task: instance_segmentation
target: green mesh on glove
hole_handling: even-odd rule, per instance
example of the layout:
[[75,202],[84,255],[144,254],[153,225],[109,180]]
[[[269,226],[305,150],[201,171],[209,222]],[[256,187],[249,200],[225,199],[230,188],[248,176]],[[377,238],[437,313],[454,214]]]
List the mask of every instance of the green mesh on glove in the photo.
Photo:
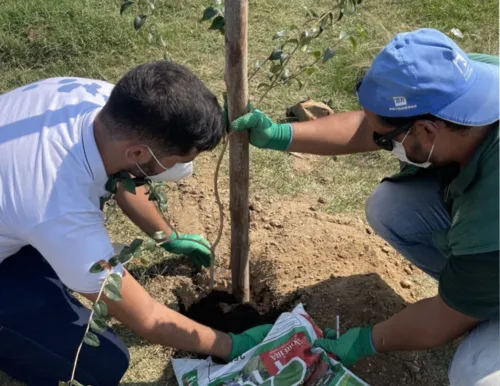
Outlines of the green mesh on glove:
[[377,354],[371,342],[371,327],[364,327],[362,328],[353,328],[349,330],[337,340],[336,337],[336,331],[331,329],[325,329],[324,334],[324,338],[315,340],[313,347],[319,347],[330,353],[335,354],[346,367],[357,362],[360,358],[370,356]]
[[232,339],[232,349],[228,361],[231,361],[243,354],[257,345],[262,342],[267,335],[269,333],[273,326],[272,324],[267,324],[252,328],[241,333],[236,335],[231,333],[229,334]]
[[210,266],[211,258],[211,254],[210,245],[206,239],[199,235],[195,234],[184,234],[178,235],[174,232],[167,241],[161,244],[161,247],[170,253],[184,255],[188,256],[197,267],[203,266],[207,267]]
[[249,140],[252,145],[259,148],[268,149],[280,150],[284,151],[289,147],[292,136],[292,129],[289,123],[281,124],[275,123],[265,114],[257,109],[255,109],[250,112],[238,118],[231,123],[231,129],[234,131],[240,131],[249,130]]

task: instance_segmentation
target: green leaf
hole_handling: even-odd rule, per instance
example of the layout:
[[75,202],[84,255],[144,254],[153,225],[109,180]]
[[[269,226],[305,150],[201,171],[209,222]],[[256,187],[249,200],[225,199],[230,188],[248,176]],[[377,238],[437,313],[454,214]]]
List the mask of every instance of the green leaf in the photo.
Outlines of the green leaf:
[[161,205],[166,205],[168,200],[166,195],[164,193],[160,192],[158,192],[158,203]]
[[105,270],[105,267],[103,266],[99,263],[95,263],[90,269],[89,272],[92,273],[99,273]]
[[[274,74],[270,72],[268,72],[267,75],[268,80],[271,81],[272,81],[275,75],[276,74]],[[262,82],[261,84],[263,84]]]
[[155,249],[156,248],[156,244],[155,240],[151,239],[148,239],[144,244],[144,248],[149,251],[151,251]]
[[143,240],[141,239],[135,239],[130,245],[130,250],[132,254],[134,254],[139,250],[143,243]]
[[363,28],[359,25],[358,26],[357,24],[356,29],[358,32],[362,41],[364,39],[366,38],[366,33]]
[[339,13],[339,18],[338,16],[337,21],[340,21],[344,16],[344,8],[342,8]]
[[140,260],[141,264],[146,265],[150,264],[149,263],[149,260],[148,260],[144,258],[140,258]]
[[[315,32],[311,31],[306,31],[302,33],[300,39],[300,45],[302,48],[309,45],[309,44],[312,40]],[[305,52],[305,50],[303,49],[301,50]]]
[[202,18],[200,21],[206,21],[211,19],[218,14],[218,10],[216,8],[212,7],[209,7],[204,10]]
[[324,51],[323,56],[323,63],[325,63],[335,56],[337,54],[330,48],[328,48]]
[[280,64],[282,64],[287,60],[290,55],[288,54],[282,54],[282,56],[280,58]]
[[253,67],[254,71],[260,68],[261,66],[261,62],[259,61],[257,61],[255,62]]
[[304,70],[304,71],[307,75],[311,75],[315,72],[316,72],[317,69],[314,67],[306,67]]
[[309,47],[309,45],[305,44],[307,45],[305,45],[301,47],[301,51],[306,52]]
[[120,9],[120,15],[122,15],[130,6],[134,4],[134,1],[124,1],[121,6]]
[[106,330],[106,324],[103,319],[98,318],[93,318],[90,322],[90,328],[95,332],[100,333]]
[[101,300],[100,300],[92,306],[95,314],[99,317],[106,317],[108,313],[108,308],[106,304]]
[[[136,194],[136,190],[134,181],[129,177],[120,182],[125,191],[129,192],[135,195]],[[150,32],[149,35],[153,36]],[[148,39],[149,41],[149,36]]]
[[[150,44],[153,43],[154,39],[154,35],[150,32],[149,31],[147,39]],[[134,192],[135,190],[135,183],[134,185]]]
[[280,59],[281,55],[282,55],[282,51],[281,49],[277,49],[275,48],[269,57],[269,60],[273,61],[276,60]]
[[308,53],[316,59],[319,59],[322,55],[321,51],[315,51]]
[[149,194],[148,199],[150,201],[157,201],[159,200],[159,196],[156,190],[154,189],[152,189]]
[[270,71],[275,74],[281,71],[282,69],[282,68],[281,64],[275,64],[271,67]]
[[118,290],[121,290],[122,284],[122,278],[119,274],[115,273],[109,275],[107,280],[107,284],[111,284],[115,286]]
[[105,185],[105,189],[112,194],[116,194],[118,189],[117,188],[117,181],[116,177],[112,175],[112,176],[109,177]]
[[209,28],[207,29],[212,30],[223,30],[225,25],[225,21],[223,16],[219,15],[220,16],[215,17],[212,22]]
[[89,331],[85,334],[84,341],[87,345],[94,347],[97,347],[101,344],[97,335]]
[[116,301],[121,301],[122,299],[119,288],[117,288],[117,286],[112,283],[108,282],[105,286],[103,291],[106,296],[111,300]]
[[287,80],[290,76],[290,70],[289,72],[288,68],[285,68],[281,75],[281,79],[283,80]]
[[119,256],[120,255],[116,255],[109,259],[108,263],[113,267],[114,267],[120,263]]
[[153,238],[153,239],[157,241],[157,242],[162,241],[167,238],[165,232],[161,231],[158,231],[154,233]]
[[136,31],[140,29],[144,24],[146,22],[147,16],[148,15],[136,15],[136,16],[134,19],[134,28]]
[[349,33],[348,35],[345,31],[341,31],[339,36],[339,40],[341,41],[348,37],[349,37]]
[[358,49],[357,48],[357,44],[358,44],[356,39],[352,36],[350,36],[349,39],[352,45],[354,50]]
[[120,252],[118,256],[118,260],[122,263],[122,261],[126,259],[130,259],[132,256],[131,246],[124,246],[122,250]]
[[269,88],[270,86],[269,84],[265,83],[261,83],[257,86],[257,90],[261,89],[262,87]]
[[284,31],[279,31],[273,36],[272,40],[278,39],[283,37],[285,35],[285,31],[283,30]]

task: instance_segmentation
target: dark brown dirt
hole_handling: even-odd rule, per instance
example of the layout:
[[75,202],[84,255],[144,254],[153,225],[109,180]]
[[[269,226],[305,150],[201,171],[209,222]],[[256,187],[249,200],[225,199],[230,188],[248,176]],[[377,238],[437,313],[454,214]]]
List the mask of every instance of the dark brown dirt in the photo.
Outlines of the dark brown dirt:
[[234,296],[228,292],[224,291],[213,291],[187,308],[180,304],[180,312],[186,316],[203,324],[218,330],[230,333],[238,334],[246,330],[259,325],[268,324],[274,324],[282,310],[274,309],[262,315],[252,304],[247,303],[243,304],[238,303]]

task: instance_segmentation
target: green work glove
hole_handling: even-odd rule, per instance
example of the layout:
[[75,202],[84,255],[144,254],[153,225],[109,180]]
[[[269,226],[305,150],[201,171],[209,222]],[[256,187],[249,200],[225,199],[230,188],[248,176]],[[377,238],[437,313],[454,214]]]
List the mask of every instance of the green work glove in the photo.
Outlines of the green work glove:
[[211,258],[211,254],[210,245],[206,239],[199,235],[195,234],[184,234],[178,235],[174,232],[167,241],[160,245],[167,251],[171,253],[184,255],[188,256],[197,267],[203,266],[207,267],[210,266]]
[[236,335],[231,333],[229,334],[232,339],[232,349],[228,361],[229,362],[251,349],[263,341],[274,325],[270,324],[267,324],[252,328],[241,333]]
[[314,342],[313,347],[319,347],[330,353],[335,354],[343,365],[348,366],[357,362],[360,358],[370,356],[377,354],[372,344],[371,337],[371,327],[365,327],[361,328],[353,328],[349,330],[337,340],[336,337],[336,331],[331,329],[325,329],[323,339],[318,339]]
[[291,125],[287,123],[283,124],[274,123],[270,118],[258,109],[253,109],[252,111],[238,118],[231,123],[231,129],[234,131],[238,131],[249,130],[249,140],[252,145],[259,148],[268,149],[280,150],[284,151],[288,148],[291,142],[292,134],[292,130]]

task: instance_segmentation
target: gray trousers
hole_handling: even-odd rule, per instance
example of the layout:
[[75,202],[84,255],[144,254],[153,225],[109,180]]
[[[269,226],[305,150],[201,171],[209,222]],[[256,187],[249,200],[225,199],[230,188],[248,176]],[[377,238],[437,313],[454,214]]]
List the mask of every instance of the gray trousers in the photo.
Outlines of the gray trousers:
[[[396,183],[384,182],[377,187],[368,200],[366,206],[366,215],[369,223],[376,233],[413,264],[437,280],[446,263],[446,259],[432,243],[431,234],[434,230],[450,228],[451,220],[438,194],[439,186],[437,179],[427,177],[402,181]],[[449,381],[451,386],[500,386],[500,327],[498,318],[483,322],[469,332],[459,345],[449,369]]]

